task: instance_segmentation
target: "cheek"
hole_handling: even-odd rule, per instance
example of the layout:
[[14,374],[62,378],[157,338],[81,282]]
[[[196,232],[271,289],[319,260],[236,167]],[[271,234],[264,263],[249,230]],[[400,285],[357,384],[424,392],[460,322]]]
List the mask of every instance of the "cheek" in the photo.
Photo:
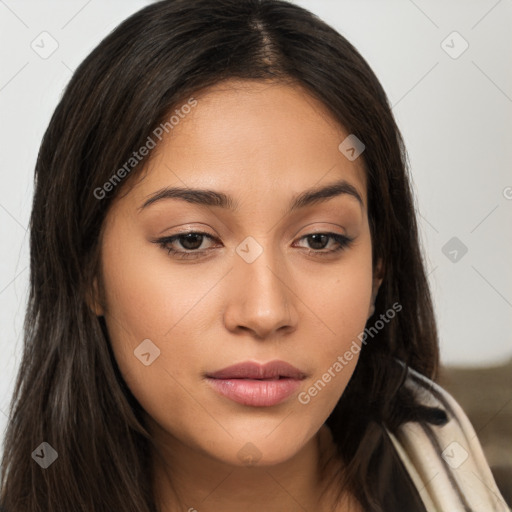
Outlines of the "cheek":
[[186,419],[193,415],[201,415],[201,409],[191,397],[190,393],[195,394],[192,377],[198,374],[200,363],[204,358],[212,339],[205,336],[214,307],[211,290],[213,284],[221,279],[226,272],[226,268],[216,268],[206,276],[193,265],[172,265],[164,249],[156,250],[153,244],[141,243],[140,237],[119,226],[106,233],[102,254],[102,269],[106,306],[105,316],[112,348],[118,365],[125,381],[137,399],[153,417],[169,415],[168,405],[172,403],[173,417]]
[[340,362],[338,358],[346,353],[365,325],[371,294],[371,244],[364,234],[356,246],[334,265],[307,262],[289,263],[289,305],[299,311],[297,330],[288,348],[284,347],[278,355],[286,359],[286,350],[311,373],[308,381],[290,406],[293,415],[285,422],[291,437],[285,442],[279,437],[266,438],[261,432],[272,432],[284,418],[255,420],[254,414],[241,415],[232,413],[233,407],[214,409],[235,440],[228,448],[218,442],[226,434],[209,412],[211,395],[199,382],[200,372],[208,362],[240,358],[239,345],[231,343],[223,344],[227,333],[222,321],[222,312],[242,294],[244,284],[225,277],[230,268],[230,263],[208,266],[171,264],[163,250],[156,252],[154,246],[142,243],[136,235],[117,229],[103,249],[103,273],[107,310],[105,316],[114,353],[124,379],[136,398],[149,415],[167,431],[188,444],[203,446],[206,452],[216,446],[219,457],[236,452],[248,436],[258,441],[258,446],[277,457],[297,449],[312,436],[323,423],[345,389],[357,362],[357,353],[348,361]]
[[211,287],[211,280],[221,276],[223,269],[217,271],[207,279],[194,265],[174,265],[164,250],[159,248],[143,239],[139,233],[133,233],[123,226],[119,226],[106,233],[102,256],[107,322],[114,343],[127,345],[133,348],[147,337],[159,343],[164,343],[174,336],[177,327],[187,324],[192,334],[198,322],[191,322],[197,304],[208,292]]
[[338,351],[344,347],[348,341],[357,336],[364,329],[371,300],[372,283],[371,246],[368,239],[363,241],[351,253],[347,253],[346,258],[333,270],[323,270],[324,275],[310,277],[304,283],[303,294],[312,310],[317,313],[318,319],[323,324],[325,336],[321,338],[326,350],[330,347]]
[[197,271],[193,280],[177,272],[170,274],[168,264],[148,260],[148,253],[127,249],[118,254],[107,247],[103,254],[105,297],[108,308],[105,315],[112,349],[124,380],[134,396],[148,414],[184,439],[188,438],[191,421],[197,426],[208,423],[203,409],[194,398],[197,391],[192,384],[191,376],[197,373],[196,363],[203,357],[201,347],[201,323],[197,322],[198,298],[206,294],[208,290],[208,283],[199,279]]
[[371,297],[372,283],[371,246],[368,239],[365,243],[360,245],[336,270],[336,279],[322,279],[323,287],[315,286],[312,279],[305,282],[304,292],[312,311],[317,312],[315,321],[311,322],[310,343],[304,347],[304,352],[309,354],[310,360],[315,371],[303,395],[298,397],[301,403],[315,409],[333,409],[348,383],[355,369],[362,346],[361,341],[366,324]]

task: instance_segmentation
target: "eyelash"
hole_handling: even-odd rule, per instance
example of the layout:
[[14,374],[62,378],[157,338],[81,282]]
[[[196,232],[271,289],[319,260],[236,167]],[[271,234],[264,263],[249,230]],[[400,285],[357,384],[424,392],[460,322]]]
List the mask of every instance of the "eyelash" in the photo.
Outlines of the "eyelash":
[[[180,238],[190,234],[206,237],[214,241],[219,241],[216,237],[204,232],[194,231],[188,231],[167,237],[161,238],[153,241],[153,243],[157,243],[161,248],[167,251],[168,255],[178,259],[196,259],[200,257],[209,250],[191,250],[179,251],[169,246]],[[337,233],[327,232],[315,232],[303,236],[298,240],[302,240],[314,235],[325,235],[336,242],[337,247],[328,251],[324,251],[312,249],[308,250],[307,254],[322,257],[330,256],[343,250],[351,246],[354,239]]]

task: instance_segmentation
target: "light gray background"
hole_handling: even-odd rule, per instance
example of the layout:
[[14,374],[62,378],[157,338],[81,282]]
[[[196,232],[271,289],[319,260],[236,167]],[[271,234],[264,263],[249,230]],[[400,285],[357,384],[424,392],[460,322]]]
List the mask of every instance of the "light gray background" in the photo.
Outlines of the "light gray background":
[[[512,0],[322,0],[295,1],[320,16],[348,38],[369,62],[388,94],[408,149],[418,205],[421,232],[440,331],[442,361],[449,364],[478,366],[502,363],[512,356],[512,170]],[[61,93],[75,68],[108,32],[133,12],[150,2],[129,0],[31,1],[0,0],[0,107],[1,117],[0,136],[1,172],[0,207],[0,433],[5,429],[8,405],[21,354],[22,328],[28,282],[28,222],[31,208],[33,171],[40,141]],[[41,32],[47,31],[59,46],[49,58],[42,59],[31,47],[32,42],[48,50],[52,41]],[[455,236],[468,250],[463,256],[459,248],[445,244]],[[470,46],[459,56],[466,43]]]

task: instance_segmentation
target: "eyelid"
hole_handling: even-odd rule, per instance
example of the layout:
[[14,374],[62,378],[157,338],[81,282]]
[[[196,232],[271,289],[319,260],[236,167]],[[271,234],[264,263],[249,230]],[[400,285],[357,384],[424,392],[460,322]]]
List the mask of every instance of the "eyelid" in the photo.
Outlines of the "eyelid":
[[[187,231],[179,232],[153,240],[151,242],[158,243],[170,243],[174,242],[183,236],[189,235],[195,235],[204,237],[213,241],[221,242],[218,237],[207,232],[194,230],[189,230]],[[189,250],[189,252],[201,252],[198,250]]]
[[307,252],[308,255],[312,255],[320,257],[327,257],[342,252],[344,249],[349,248],[355,239],[355,238],[345,235],[338,233],[326,231],[317,231],[308,233],[300,237],[299,241],[307,238],[316,234],[322,234],[328,236],[330,239],[335,241],[337,245],[334,249],[331,249],[326,251],[321,249],[319,250],[304,248]]
[[[178,250],[168,246],[176,242],[181,236],[185,236],[191,234],[209,238],[210,240],[222,243],[219,238],[207,232],[190,230],[180,232],[164,237],[157,239],[151,241],[157,243],[161,248],[167,251],[169,256],[172,254],[175,259],[189,260],[200,259],[207,253],[211,251],[214,247],[198,250]],[[336,244],[335,248],[326,251],[322,249],[303,248],[308,256],[323,257],[331,256],[336,254],[351,246],[355,238],[342,234],[328,231],[316,230],[305,234],[298,238],[298,242],[306,239],[311,236],[318,235],[323,235],[327,236],[329,240],[334,240]]]
[[173,249],[168,245],[175,243],[181,236],[185,236],[189,234],[199,235],[210,239],[214,241],[222,243],[217,236],[215,236],[207,232],[190,229],[182,231],[167,236],[151,240],[151,242],[158,244],[162,249],[167,251],[168,255],[173,257],[174,259],[183,260],[193,260],[202,258],[205,254],[211,250],[212,248],[197,250],[179,250]]

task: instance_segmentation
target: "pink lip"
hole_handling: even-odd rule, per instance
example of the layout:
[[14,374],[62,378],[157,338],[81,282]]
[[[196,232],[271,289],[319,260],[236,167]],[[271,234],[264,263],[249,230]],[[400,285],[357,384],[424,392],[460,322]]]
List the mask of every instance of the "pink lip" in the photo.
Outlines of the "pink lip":
[[253,362],[247,362],[234,365],[206,375],[208,383],[220,394],[234,401],[245,405],[257,407],[266,407],[276,405],[283,401],[295,392],[306,375],[295,367],[283,361],[276,360],[263,365]]

